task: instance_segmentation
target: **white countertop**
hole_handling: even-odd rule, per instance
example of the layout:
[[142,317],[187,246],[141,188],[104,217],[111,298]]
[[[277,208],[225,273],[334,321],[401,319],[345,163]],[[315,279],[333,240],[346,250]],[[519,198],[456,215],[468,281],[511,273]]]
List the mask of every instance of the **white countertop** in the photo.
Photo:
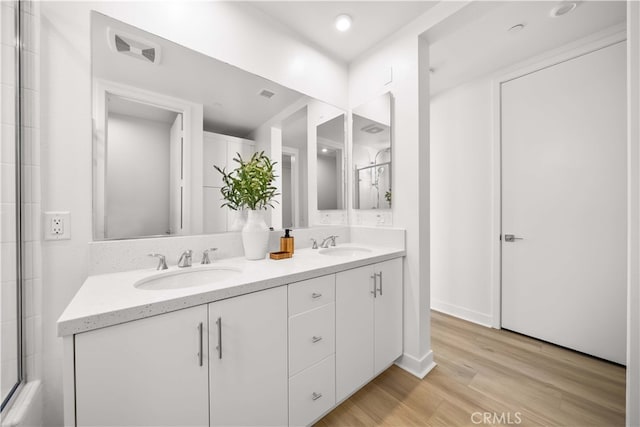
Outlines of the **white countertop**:
[[[139,319],[279,286],[399,257],[406,255],[403,249],[377,247],[373,246],[344,244],[336,247],[357,246],[371,250],[351,256],[328,256],[319,254],[318,250],[304,249],[295,252],[292,258],[281,260],[271,260],[249,261],[242,257],[218,260],[209,265],[202,266],[196,263],[188,269],[178,269],[175,265],[161,272],[157,271],[153,268],[133,271],[90,276],[86,280],[60,317],[57,322],[58,336],[65,336]],[[213,267],[238,269],[240,273],[231,278],[204,285],[176,289],[158,290],[139,289],[133,285],[138,281],[154,275],[170,274],[179,270],[193,270]]]

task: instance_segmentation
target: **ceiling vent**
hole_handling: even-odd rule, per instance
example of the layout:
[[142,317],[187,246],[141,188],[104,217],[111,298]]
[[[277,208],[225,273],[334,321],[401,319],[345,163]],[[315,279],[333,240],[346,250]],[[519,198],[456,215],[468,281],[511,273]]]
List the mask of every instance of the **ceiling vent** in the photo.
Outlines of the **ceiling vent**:
[[113,28],[108,28],[108,39],[109,45],[113,51],[144,61],[148,63],[159,64],[160,60],[160,47],[156,44],[131,35],[120,32],[116,32]]
[[257,94],[260,96],[270,99],[275,95],[275,92],[273,92],[267,89],[263,89]]
[[361,128],[361,131],[372,134],[376,134],[384,131],[384,128],[379,126],[373,123]]

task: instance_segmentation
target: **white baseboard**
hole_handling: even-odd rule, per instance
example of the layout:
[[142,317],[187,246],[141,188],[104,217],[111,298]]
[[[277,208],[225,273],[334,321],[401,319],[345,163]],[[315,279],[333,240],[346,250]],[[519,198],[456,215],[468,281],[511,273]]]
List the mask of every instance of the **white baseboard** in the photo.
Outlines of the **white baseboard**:
[[404,370],[421,379],[425,377],[436,365],[433,356],[433,352],[430,350],[427,354],[420,359],[418,359],[406,353],[405,353],[394,363]]
[[455,305],[436,300],[431,300],[431,309],[439,312],[463,319],[487,327],[493,327],[493,317],[489,315]]

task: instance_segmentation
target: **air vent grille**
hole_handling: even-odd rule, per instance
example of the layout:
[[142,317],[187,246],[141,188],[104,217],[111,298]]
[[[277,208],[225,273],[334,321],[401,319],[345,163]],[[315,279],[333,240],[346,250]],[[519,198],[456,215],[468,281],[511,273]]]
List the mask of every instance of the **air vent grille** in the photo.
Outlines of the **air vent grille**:
[[155,64],[159,63],[160,48],[155,44],[139,38],[118,32],[117,34],[111,27],[108,31],[109,43],[112,49],[117,52],[134,58]]
[[273,92],[267,89],[263,89],[257,94],[260,96],[270,99],[275,95],[275,92]]
[[384,131],[384,128],[381,127],[376,124],[370,124],[360,129],[362,130],[361,131],[372,134],[376,134]]

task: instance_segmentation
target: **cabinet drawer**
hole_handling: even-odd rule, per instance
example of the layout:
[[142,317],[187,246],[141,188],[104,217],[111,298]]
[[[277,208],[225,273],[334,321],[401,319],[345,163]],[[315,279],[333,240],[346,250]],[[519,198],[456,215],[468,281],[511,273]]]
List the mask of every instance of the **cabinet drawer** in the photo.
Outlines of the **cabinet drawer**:
[[288,286],[289,316],[292,316],[326,304],[334,301],[335,297],[335,276],[333,274],[291,284]]
[[289,381],[289,426],[306,426],[316,420],[335,405],[335,363],[334,356],[332,355],[317,364],[301,372],[293,377]]
[[335,303],[331,303],[321,307],[289,318],[289,375],[291,376],[316,363],[335,352]]

